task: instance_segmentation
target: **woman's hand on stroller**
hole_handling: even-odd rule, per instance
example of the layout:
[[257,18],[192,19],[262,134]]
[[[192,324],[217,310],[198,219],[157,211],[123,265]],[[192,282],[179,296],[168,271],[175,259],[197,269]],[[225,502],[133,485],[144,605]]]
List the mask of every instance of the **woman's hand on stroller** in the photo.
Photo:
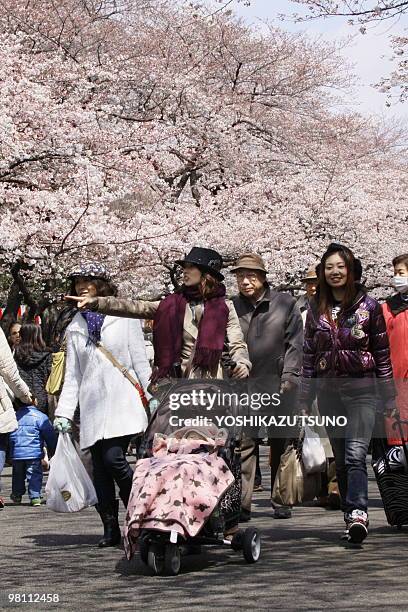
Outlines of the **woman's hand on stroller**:
[[244,364],[236,364],[234,368],[232,369],[231,373],[231,377],[234,378],[240,379],[247,378],[249,375],[249,368]]

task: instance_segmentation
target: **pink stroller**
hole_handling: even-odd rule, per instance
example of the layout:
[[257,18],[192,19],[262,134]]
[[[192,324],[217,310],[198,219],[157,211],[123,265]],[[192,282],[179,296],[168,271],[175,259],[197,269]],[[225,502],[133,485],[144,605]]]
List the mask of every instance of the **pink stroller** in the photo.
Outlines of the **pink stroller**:
[[148,456],[137,461],[133,482],[132,491],[127,510],[124,533],[126,556],[131,559],[138,547],[142,561],[150,567],[154,574],[178,575],[181,565],[181,547],[200,550],[202,545],[225,545],[242,552],[246,562],[255,563],[260,557],[260,535],[256,529],[250,528],[243,531],[237,529],[230,540],[223,535],[231,525],[237,525],[241,502],[241,481],[240,460],[237,441],[229,438],[227,432],[213,426],[204,428],[183,428],[167,435],[155,432]]

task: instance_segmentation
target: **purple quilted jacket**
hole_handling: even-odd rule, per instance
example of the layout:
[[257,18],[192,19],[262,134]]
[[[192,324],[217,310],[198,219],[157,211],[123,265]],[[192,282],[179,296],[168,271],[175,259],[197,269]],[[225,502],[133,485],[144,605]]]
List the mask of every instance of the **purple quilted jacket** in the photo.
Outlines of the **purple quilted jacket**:
[[369,379],[374,377],[378,378],[380,392],[384,397],[391,397],[395,395],[388,337],[381,305],[360,289],[352,306],[339,315],[337,325],[330,323],[326,316],[318,314],[316,301],[309,308],[306,321],[303,355],[301,399],[305,401],[311,400],[313,384],[311,379],[322,378],[355,378],[366,379],[367,387],[372,385]]

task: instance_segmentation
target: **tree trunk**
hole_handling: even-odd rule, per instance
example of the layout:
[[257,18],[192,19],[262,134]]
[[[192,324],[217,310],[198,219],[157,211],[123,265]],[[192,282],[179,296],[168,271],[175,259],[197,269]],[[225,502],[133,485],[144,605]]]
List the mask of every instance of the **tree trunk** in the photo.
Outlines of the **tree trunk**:
[[18,310],[21,304],[21,294],[17,285],[14,281],[10,287],[7,298],[6,306],[0,324],[2,329],[7,337],[9,330],[10,326],[17,318]]

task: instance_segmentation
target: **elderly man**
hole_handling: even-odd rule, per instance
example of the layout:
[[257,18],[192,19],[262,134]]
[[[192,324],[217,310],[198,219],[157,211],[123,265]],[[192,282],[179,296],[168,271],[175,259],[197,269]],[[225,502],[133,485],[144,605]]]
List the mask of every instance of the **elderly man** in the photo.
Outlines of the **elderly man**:
[[[237,261],[231,271],[236,275],[239,294],[232,298],[247,345],[252,366],[250,379],[257,391],[270,393],[281,392],[281,402],[291,409],[294,405],[296,392],[299,379],[302,357],[303,335],[302,317],[294,299],[290,294],[277,292],[270,287],[266,280],[267,270],[261,257],[253,253],[245,253]],[[251,502],[256,465],[255,440],[250,440],[244,447],[242,472],[243,491],[242,504],[244,516],[250,517]],[[273,486],[286,440],[275,431],[271,440],[271,491]],[[290,508],[279,506],[273,502],[274,518],[287,518],[291,516]],[[283,404],[277,412],[285,410]]]

